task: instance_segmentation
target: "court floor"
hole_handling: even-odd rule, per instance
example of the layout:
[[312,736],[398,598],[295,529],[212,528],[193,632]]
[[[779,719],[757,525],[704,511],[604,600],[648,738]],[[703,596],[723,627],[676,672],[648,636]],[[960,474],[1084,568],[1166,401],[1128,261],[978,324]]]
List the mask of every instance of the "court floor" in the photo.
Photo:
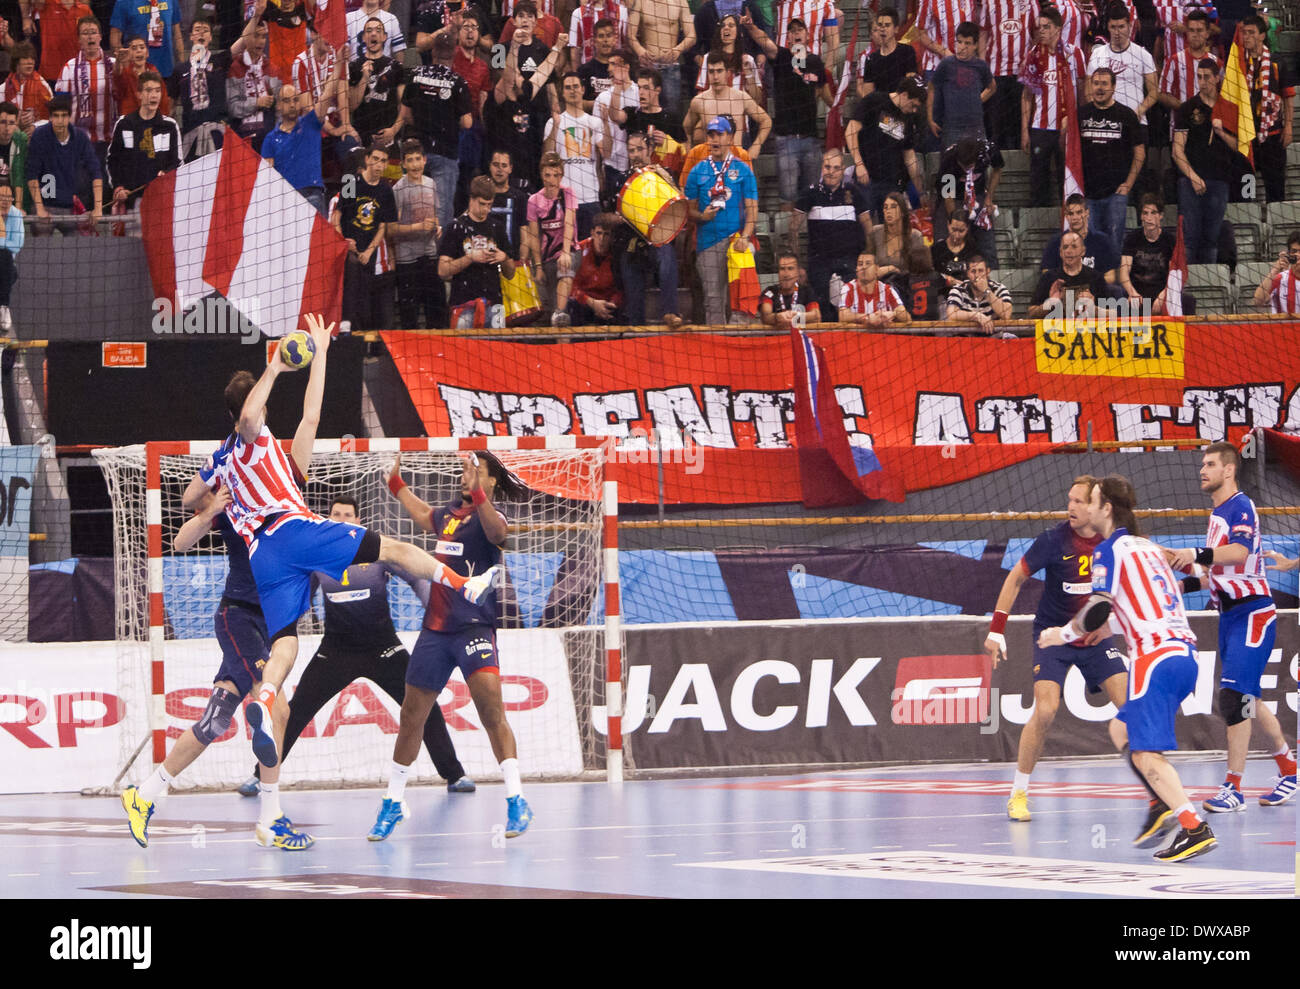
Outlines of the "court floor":
[[[504,838],[505,802],[500,784],[483,784],[474,795],[451,795],[441,788],[410,787],[406,798],[413,815],[384,843],[365,841],[383,790],[288,791],[281,800],[286,813],[317,838],[313,849],[294,853],[263,849],[251,840],[258,801],[228,794],[171,795],[154,816],[147,850],[132,842],[117,798],[65,794],[0,796],[0,880],[7,898],[266,897],[655,897],[716,898],[1288,897],[1295,895],[1296,803],[1266,809],[1255,800],[1274,773],[1272,761],[1252,758],[1246,772],[1247,811],[1210,819],[1221,847],[1200,858],[1169,867],[1154,862],[1152,850],[1130,847],[1146,808],[1142,789],[1119,759],[1043,762],[1033,776],[1030,823],[1010,822],[1004,812],[1012,765],[946,765],[776,776],[629,781],[616,788],[603,783],[531,783],[524,789],[537,817],[524,836]],[[1176,766],[1195,801],[1213,794],[1223,770],[1222,758],[1200,754],[1177,757]]]

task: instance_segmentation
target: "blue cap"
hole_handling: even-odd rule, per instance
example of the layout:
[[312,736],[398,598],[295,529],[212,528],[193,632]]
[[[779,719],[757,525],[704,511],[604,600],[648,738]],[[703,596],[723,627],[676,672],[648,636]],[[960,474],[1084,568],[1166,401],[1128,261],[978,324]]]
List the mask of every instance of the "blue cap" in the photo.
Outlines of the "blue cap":
[[730,120],[723,116],[715,116],[707,123],[706,132],[722,132],[734,134],[734,127]]

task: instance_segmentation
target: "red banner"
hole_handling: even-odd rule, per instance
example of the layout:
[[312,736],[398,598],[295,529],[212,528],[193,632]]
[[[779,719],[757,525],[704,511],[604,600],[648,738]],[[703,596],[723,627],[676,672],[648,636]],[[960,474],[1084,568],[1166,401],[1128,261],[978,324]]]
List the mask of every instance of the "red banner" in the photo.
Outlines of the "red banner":
[[[955,483],[1085,438],[1091,423],[1093,440],[1238,439],[1251,427],[1300,429],[1300,354],[1291,324],[1195,324],[1167,337],[1176,354],[1161,353],[1165,377],[1138,377],[1148,371],[1141,359],[1118,360],[1124,342],[1091,332],[1018,340],[924,337],[834,331],[816,334],[852,445],[872,448],[883,466],[912,491]],[[695,335],[538,345],[390,333],[383,335],[431,436],[582,434],[620,436],[616,472],[622,501],[652,503],[658,499],[657,446],[662,460],[666,503],[790,503],[801,499],[794,429],[794,370],[787,336],[748,338]],[[1071,373],[1041,373],[1039,367],[1068,368]],[[1182,377],[1167,375],[1176,360]],[[1132,376],[1115,373],[1117,366],[1131,368]]]

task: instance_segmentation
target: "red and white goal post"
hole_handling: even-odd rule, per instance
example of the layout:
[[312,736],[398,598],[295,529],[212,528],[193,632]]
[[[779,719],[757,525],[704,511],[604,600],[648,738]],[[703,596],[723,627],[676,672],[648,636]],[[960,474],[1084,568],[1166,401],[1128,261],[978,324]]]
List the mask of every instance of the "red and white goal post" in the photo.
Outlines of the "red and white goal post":
[[[473,451],[491,451],[527,485],[525,497],[497,502],[510,524],[498,641],[506,709],[519,741],[521,767],[528,777],[565,777],[602,769],[610,783],[624,779],[624,754],[621,734],[624,672],[619,592],[617,483],[606,476],[610,439],[584,436],[318,439],[304,493],[310,507],[326,515],[336,494],[355,497],[362,525],[432,550],[437,535],[422,533],[389,492],[385,480],[396,453],[402,453],[402,474],[417,495],[434,506],[459,500],[463,458]],[[131,763],[148,746],[155,765],[165,758],[169,742],[200,714],[220,659],[212,626],[226,572],[220,539],[206,539],[184,555],[171,550],[175,533],[190,517],[181,506],[181,493],[218,445],[216,441],[164,442],[95,450],[113,502],[119,687],[126,702],[119,779],[140,777],[149,767]],[[386,775],[396,723],[396,703],[362,681],[318,714],[284,764],[285,784],[344,785],[380,784]],[[176,783],[181,786],[219,788],[238,784],[251,770],[246,724],[241,717]],[[461,760],[476,779],[498,773],[463,685],[452,680],[452,704],[443,706]],[[407,586],[391,580],[390,601],[400,637],[411,648],[423,611]],[[295,685],[318,643],[322,616],[316,607],[299,622],[300,651],[288,684]],[[414,769],[415,778],[436,778],[423,749]],[[596,729],[603,706],[608,733]]]

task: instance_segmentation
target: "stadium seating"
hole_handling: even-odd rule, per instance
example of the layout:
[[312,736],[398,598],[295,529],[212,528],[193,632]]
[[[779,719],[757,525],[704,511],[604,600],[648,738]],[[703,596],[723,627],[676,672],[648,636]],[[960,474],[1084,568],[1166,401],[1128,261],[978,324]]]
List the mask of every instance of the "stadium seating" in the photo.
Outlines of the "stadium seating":
[[1188,276],[1187,287],[1197,298],[1198,312],[1230,313],[1234,311],[1235,291],[1228,266],[1220,264],[1193,264],[1188,266]]
[[1253,303],[1253,291],[1273,264],[1267,260],[1242,263],[1236,271],[1236,303],[1235,312],[1239,314],[1252,314],[1267,313],[1271,310],[1267,303],[1260,307]]

